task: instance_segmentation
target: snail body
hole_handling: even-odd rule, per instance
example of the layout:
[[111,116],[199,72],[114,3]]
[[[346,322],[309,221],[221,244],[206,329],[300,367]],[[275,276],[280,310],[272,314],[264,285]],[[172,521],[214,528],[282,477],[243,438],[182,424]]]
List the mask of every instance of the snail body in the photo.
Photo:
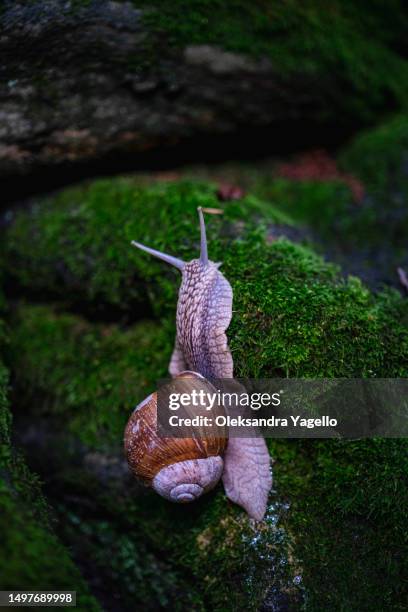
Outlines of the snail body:
[[[272,484],[269,453],[263,438],[226,438],[195,434],[190,438],[160,438],[157,433],[157,394],[152,394],[138,406],[131,416],[125,431],[125,449],[131,470],[140,479],[165,498],[172,501],[184,503],[192,501],[211,489],[222,479],[227,497],[244,508],[251,517],[261,521],[265,513],[268,495]],[[201,242],[200,258],[187,262],[155,250],[136,242],[131,244],[181,270],[182,278],[177,306],[176,339],[169,367],[170,376],[185,383],[187,378],[194,384],[207,385],[214,389],[209,380],[220,379],[233,379],[233,361],[225,332],[231,320],[233,295],[231,286],[219,270],[220,264],[208,260],[206,233],[202,209],[198,208]]]
[[200,258],[186,263],[182,271],[182,282],[180,287],[176,321],[177,329],[176,341],[169,368],[170,375],[175,376],[181,371],[186,369],[198,372],[208,379],[221,378],[233,378],[233,360],[227,342],[225,331],[230,323],[232,311],[232,290],[230,285],[218,269],[220,264],[208,262],[204,266]]

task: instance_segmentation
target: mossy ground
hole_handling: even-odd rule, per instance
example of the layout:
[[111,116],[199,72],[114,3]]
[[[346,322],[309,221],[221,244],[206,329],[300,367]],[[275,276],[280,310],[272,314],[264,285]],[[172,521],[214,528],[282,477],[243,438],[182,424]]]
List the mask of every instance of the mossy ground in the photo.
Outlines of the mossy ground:
[[[62,492],[48,490],[59,510],[62,537],[93,563],[125,600],[153,606],[204,609],[256,609],[262,601],[288,590],[289,601],[299,601],[298,575],[303,575],[309,610],[346,609],[370,610],[373,602],[380,602],[384,609],[397,609],[402,600],[401,543],[406,504],[402,482],[407,449],[404,441],[371,441],[363,442],[271,441],[277,495],[272,496],[266,527],[251,527],[239,509],[228,504],[220,490],[188,509],[170,505],[152,493],[112,479],[102,484],[69,454],[70,445],[56,442],[58,448],[67,448],[66,467],[51,480],[60,482]],[[165,373],[174,338],[174,314],[179,280],[176,272],[129,247],[133,237],[188,260],[198,253],[197,205],[219,208],[214,185],[193,181],[149,185],[123,179],[99,182],[66,192],[52,200],[16,215],[7,235],[3,252],[12,263],[6,271],[9,283],[18,280],[18,295],[37,300],[52,295],[53,305],[21,303],[10,320],[13,332],[8,354],[21,408],[53,420],[55,431],[80,441],[87,451],[117,456],[124,426],[132,407],[155,387],[155,381]],[[224,261],[222,270],[234,288],[234,316],[228,335],[239,376],[373,377],[407,376],[408,359],[407,308],[402,295],[390,290],[374,296],[357,278],[342,279],[337,269],[307,248],[282,239],[266,242],[263,226],[283,218],[267,201],[249,196],[242,201],[226,203],[224,217],[207,217],[211,258]],[[83,307],[86,313],[118,313],[119,324],[88,321],[65,310]],[[64,500],[67,492],[84,501],[74,508]],[[97,499],[98,513],[89,513],[86,499]],[[139,320],[141,309],[151,320]],[[324,572],[331,584],[320,580]],[[288,499],[293,508],[283,510]]]
[[278,522],[286,512],[279,500],[270,505],[265,524],[260,527],[251,524],[239,510],[227,502],[220,488],[191,507],[169,505],[149,490],[140,490],[128,483],[104,483],[103,487],[91,480],[92,486],[86,494],[84,481],[71,482],[65,480],[65,486],[81,500],[91,491],[97,504],[103,504],[103,515],[90,515],[80,503],[77,509],[63,505],[59,509],[64,537],[92,563],[96,565],[98,575],[111,587],[113,593],[130,609],[134,606],[149,610],[160,609],[193,610],[257,610],[271,588],[279,593],[286,592],[288,601],[297,602],[301,599],[301,591],[294,583],[297,567],[289,562],[290,538]]

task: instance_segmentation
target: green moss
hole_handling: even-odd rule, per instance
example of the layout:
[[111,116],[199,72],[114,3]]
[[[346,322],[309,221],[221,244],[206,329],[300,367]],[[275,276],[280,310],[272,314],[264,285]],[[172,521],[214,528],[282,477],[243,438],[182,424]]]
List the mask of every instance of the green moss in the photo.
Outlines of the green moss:
[[[275,474],[281,495],[287,495],[293,504],[286,526],[296,534],[297,545],[295,549],[303,569],[304,581],[308,588],[307,609],[316,612],[324,609],[369,611],[374,609],[403,610],[405,606],[406,586],[404,579],[407,570],[405,514],[408,501],[405,483],[408,458],[408,446],[406,440],[392,440],[379,439],[360,441],[271,441],[270,446],[276,459]],[[327,579],[318,580],[323,574]]]
[[406,170],[406,163],[408,152],[408,115],[398,115],[377,127],[358,135],[342,154],[340,160],[344,168],[358,176],[372,193],[379,197],[392,196],[395,189],[403,190],[404,194],[408,194],[408,176]]
[[363,204],[353,217],[353,227],[351,233],[355,240],[363,240],[369,244],[374,242],[380,246],[384,244],[392,245],[395,255],[395,268],[406,257],[406,237],[408,230],[408,211],[406,205],[408,194],[408,178],[406,167],[408,156],[408,115],[399,115],[376,128],[361,134],[345,149],[340,157],[340,164],[361,179],[367,191],[367,196]]
[[297,246],[285,240],[280,240],[268,246],[254,237],[252,241],[233,243],[223,268],[227,277],[232,280],[235,298],[234,305],[235,312],[229,334],[238,375],[254,377],[270,377],[281,375],[292,377],[319,376],[351,377],[368,376],[405,376],[407,371],[408,337],[406,322],[408,314],[404,300],[395,292],[385,293],[374,298],[358,279],[351,277],[345,281],[340,278],[336,269],[304,247]]
[[[277,1],[273,5],[265,0],[248,3],[241,0],[225,3],[218,0],[200,0],[193,3],[183,0],[172,1],[166,0],[156,4],[149,0],[135,3],[138,7],[146,5],[144,20],[161,41],[179,47],[195,44],[212,44],[231,51],[270,59],[275,69],[288,78],[301,75],[306,80],[313,79],[313,86],[330,100],[331,114],[334,107],[342,108],[342,114],[337,118],[344,123],[348,115],[366,120],[373,117],[373,109],[383,109],[391,96],[399,107],[407,104],[408,65],[398,54],[397,38],[403,44],[406,21],[401,3],[397,0],[387,7],[377,3],[368,7],[362,2],[352,4],[332,0],[328,3],[317,0],[305,3],[293,0],[289,2]],[[340,82],[339,96],[334,93]],[[392,30],[395,40],[388,37]],[[324,110],[319,119],[324,119]],[[385,23],[389,23],[388,32]]]
[[[72,315],[57,315],[47,307],[30,306],[20,309],[18,324],[14,330],[11,346],[12,358],[19,384],[19,401],[29,402],[38,393],[48,398],[44,403],[37,403],[38,413],[55,414],[67,418],[67,427],[86,443],[99,449],[113,446],[121,441],[125,422],[134,406],[154,388],[160,378],[166,376],[166,363],[170,358],[172,335],[160,326],[151,322],[140,323],[125,332],[120,332],[116,326],[91,326],[84,321]],[[22,372],[26,369],[32,373],[37,372],[36,382],[29,376],[25,377]],[[23,355],[19,349],[26,344],[26,350]]]
[[259,177],[254,188],[257,193],[261,194],[264,199],[271,202],[276,208],[294,220],[297,224],[309,226],[320,238],[334,240],[349,231],[352,224],[350,220],[350,210],[353,206],[352,196],[348,187],[339,181],[321,181],[305,180],[300,181],[277,178],[272,180],[268,177]]
[[79,571],[73,562],[67,550],[57,538],[52,529],[48,507],[41,492],[38,477],[29,471],[22,457],[11,447],[11,417],[8,400],[9,382],[8,372],[0,361],[0,531],[1,535],[0,550],[0,589],[64,589],[77,591],[77,606],[79,610],[99,611],[100,607],[89,591]]
[[5,397],[6,376],[2,369],[0,378],[0,530],[2,535],[0,547],[0,585],[2,589],[65,589],[77,591],[77,606],[79,610],[99,611],[100,607],[89,591],[79,571],[65,548],[55,535],[50,525],[48,508],[40,490],[38,478],[28,470],[22,458],[11,450],[9,438],[10,434],[9,430],[11,419]]
[[[64,297],[76,286],[76,299],[87,300],[91,309],[118,305],[130,314],[136,300],[149,299],[144,311],[155,317],[156,322],[141,322],[125,331],[109,325],[91,326],[72,315],[58,314],[46,307],[27,306],[20,309],[11,344],[11,359],[19,381],[20,393],[32,398],[38,392],[51,398],[39,408],[58,414],[70,414],[69,427],[91,446],[101,438],[109,445],[120,438],[130,408],[149,392],[166,372],[175,334],[174,320],[178,281],[176,274],[161,263],[129,247],[130,238],[136,237],[146,243],[188,259],[197,253],[196,203],[216,204],[212,187],[189,183],[144,188],[125,182],[97,182],[85,191],[70,190],[61,195],[59,201],[18,216],[8,235],[5,248],[13,267],[7,269],[29,293],[53,286],[52,294]],[[247,232],[238,240],[231,240],[230,232],[235,237],[235,218],[243,217],[248,209],[268,215],[268,206],[252,198],[227,206],[224,226],[218,218],[209,220],[210,254],[215,261],[224,261],[223,270],[234,289],[234,317],[228,333],[238,375],[252,377],[303,376],[406,376],[408,358],[407,309],[404,301],[397,293],[389,292],[374,297],[355,277],[343,281],[335,267],[325,262],[308,249],[283,240],[266,244],[261,230]],[[62,280],[57,276],[62,267],[67,273]],[[87,197],[79,203],[80,194]]]
[[[214,186],[195,182],[157,184],[149,187],[132,180],[100,180],[86,186],[67,190],[47,202],[34,206],[30,213],[17,213],[4,244],[5,273],[24,289],[40,293],[42,301],[47,294],[84,307],[84,303],[91,304],[96,313],[104,306],[134,314],[139,310],[160,313],[173,308],[175,301],[176,273],[131,247],[130,242],[135,239],[185,259],[196,257],[199,251],[199,234],[196,206],[219,207]],[[282,222],[286,218],[253,196],[249,196],[240,203],[228,203],[225,207],[226,231],[234,232],[234,223],[250,214],[257,215],[260,209],[266,211],[265,218]],[[219,217],[209,217],[207,221],[209,236],[219,233],[222,223]],[[160,276],[160,287],[151,280]]]
[[293,582],[295,568],[293,561],[289,562],[290,550],[289,538],[282,528],[281,520],[285,511],[277,500],[269,507],[266,523],[261,527],[252,525],[239,510],[227,501],[219,488],[193,505],[185,506],[170,504],[148,489],[140,491],[127,482],[124,488],[112,481],[104,484],[104,489],[94,485],[85,492],[76,480],[75,484],[63,483],[66,488],[74,487],[76,499],[91,492],[98,508],[103,508],[104,518],[86,513],[86,505],[79,504],[76,509],[60,508],[61,516],[67,538],[74,547],[79,546],[97,567],[100,574],[127,605],[139,605],[148,611],[162,606],[180,611],[188,609],[201,610],[257,610],[271,589],[275,594],[284,593],[289,601],[298,601],[300,592]]
[[[394,291],[374,297],[355,277],[345,281],[338,276],[337,270],[307,249],[281,239],[267,246],[259,233],[252,233],[244,240],[232,242],[224,255],[224,271],[234,290],[234,317],[228,333],[238,376],[271,377],[283,375],[291,377],[320,376],[354,377],[365,376],[403,376],[407,374],[408,353],[407,310],[403,299]],[[159,378],[165,375],[174,340],[174,309],[164,304],[160,323],[142,322],[123,332],[114,326],[92,326],[72,315],[58,314],[46,307],[28,306],[21,308],[14,328],[10,351],[13,368],[19,377],[20,393],[51,395],[51,405],[45,403],[43,409],[59,414],[70,414],[69,425],[89,445],[102,438],[108,444],[119,439],[131,407],[151,391]],[[219,260],[224,250],[223,242],[215,241],[211,249]],[[158,270],[156,291],[169,283]],[[174,306],[177,295],[173,286]]]
[[[184,575],[181,567],[176,561],[166,539],[165,515],[158,512],[154,501],[145,495],[135,501],[131,496],[134,489],[129,485],[129,491],[122,489],[114,482],[105,482],[103,488],[90,478],[84,478],[84,472],[72,472],[72,481],[61,475],[66,490],[85,503],[69,507],[57,500],[62,535],[72,548],[77,551],[93,565],[93,572],[104,585],[104,590],[113,598],[120,599],[123,609],[140,608],[151,611],[163,608],[180,610],[188,608],[196,598],[200,602],[199,591],[191,581],[191,574]],[[86,500],[91,492],[97,514],[89,514],[86,508]],[[150,507],[150,517],[145,516],[141,510],[142,503]],[[169,522],[167,528],[174,529],[176,525]],[[176,603],[182,592],[183,602]],[[155,540],[159,535],[161,539],[159,546]],[[151,525],[152,533],[149,532],[149,520]]]
[[[333,266],[326,264],[309,250],[282,240],[266,245],[261,230],[252,231],[250,219],[262,217],[265,221],[279,219],[274,207],[252,197],[225,206],[225,218],[207,216],[211,259],[224,262],[223,270],[233,286],[235,314],[229,335],[236,362],[247,364],[237,373],[255,376],[269,376],[283,373],[290,376],[325,375],[349,376],[370,375],[397,376],[406,373],[407,340],[403,325],[407,315],[402,298],[392,293],[374,298],[357,279],[342,280]],[[18,213],[4,241],[4,250],[8,263],[6,272],[28,295],[40,292],[61,298],[66,304],[85,305],[93,313],[101,309],[118,308],[132,318],[137,316],[138,308],[160,320],[159,337],[166,336],[160,373],[164,371],[170,348],[179,279],[177,273],[164,264],[131,248],[130,242],[133,238],[187,260],[197,256],[199,235],[196,213],[197,205],[218,206],[212,185],[193,182],[155,185],[148,187],[129,181],[97,181],[86,188],[63,192],[58,198],[27,212]],[[240,229],[237,219],[247,219],[245,227]],[[86,356],[90,351],[83,347],[82,351]],[[24,354],[36,354],[33,349]]]
[[[271,158],[260,162],[228,162],[218,165],[215,169],[204,166],[187,167],[185,174],[192,179],[210,180],[238,185],[252,196],[258,204],[258,217],[267,224],[271,221],[288,225],[295,229],[293,233],[300,240],[311,245],[316,249],[322,249],[322,243],[330,248],[337,244],[344,245],[352,239],[361,241],[361,230],[367,231],[367,216],[361,222],[356,231],[356,222],[361,212],[361,203],[356,203],[350,188],[340,176],[336,179],[288,179],[280,176],[280,164]],[[270,210],[275,211],[275,219],[267,218]],[[241,214],[246,218],[245,207],[240,207]],[[276,234],[276,230],[272,225],[270,232],[272,236]],[[276,217],[276,213],[281,214],[281,219]]]
[[79,610],[100,610],[99,606],[89,592],[76,568],[63,545],[59,542],[53,533],[41,525],[27,506],[22,506],[21,499],[16,497],[9,489],[7,482],[0,478],[1,531],[2,535],[0,562],[1,585],[3,589],[62,589],[77,590],[77,606]]

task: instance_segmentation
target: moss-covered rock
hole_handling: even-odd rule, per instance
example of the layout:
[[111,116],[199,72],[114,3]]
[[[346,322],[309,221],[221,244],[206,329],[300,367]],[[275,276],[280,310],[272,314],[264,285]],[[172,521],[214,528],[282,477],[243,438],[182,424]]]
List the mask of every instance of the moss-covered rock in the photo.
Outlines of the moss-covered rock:
[[[182,610],[188,605],[200,609],[257,609],[261,602],[276,602],[285,596],[299,607],[300,588],[306,588],[309,611],[348,606],[368,611],[376,601],[386,609],[403,609],[403,545],[406,501],[403,480],[408,458],[406,441],[370,440],[364,442],[314,441],[269,441],[275,461],[274,470],[276,493],[272,495],[265,524],[253,528],[239,509],[228,504],[220,489],[190,507],[179,507],[167,503],[151,491],[141,490],[118,469],[118,443],[132,405],[154,387],[154,367],[165,367],[166,352],[155,355],[153,363],[145,359],[150,346],[153,353],[164,348],[156,343],[157,326],[145,322],[123,332],[113,327],[91,325],[71,315],[61,314],[42,306],[24,306],[15,321],[11,356],[20,398],[27,410],[34,395],[40,408],[34,419],[44,416],[53,423],[46,447],[42,447],[43,469],[52,483],[48,491],[59,512],[61,536],[95,565],[97,572],[124,602],[136,601],[150,610],[159,604]],[[133,341],[142,335],[144,324],[146,343],[137,359]],[[326,369],[315,374],[333,375],[331,362],[318,366]],[[350,343],[357,356],[362,350],[358,341]],[[323,571],[330,577],[330,590],[320,576]],[[89,511],[89,498],[99,510],[96,514]],[[78,502],[75,507],[65,501],[72,496]],[[72,443],[72,438],[82,440],[81,448]]]
[[275,464],[275,476],[279,493],[288,496],[292,504],[285,527],[296,535],[295,551],[303,569],[303,578],[307,593],[306,609],[315,612],[323,610],[360,610],[368,612],[374,609],[402,611],[405,607],[406,589],[404,578],[407,572],[405,515],[408,501],[405,482],[408,458],[407,440],[373,439],[354,441],[271,441],[270,447],[277,460]]
[[[12,419],[9,407],[9,375],[0,358],[0,530],[1,534],[0,549],[0,589],[21,589],[77,590],[77,608],[82,611],[99,611],[100,607],[92,595],[80,572],[74,563],[68,551],[54,533],[52,517],[40,486],[39,478],[28,469],[21,454],[12,447],[11,436]],[[4,352],[5,339],[3,320],[0,319],[0,350]],[[4,310],[4,296],[0,291],[0,311]]]
[[[46,490],[58,512],[60,533],[79,559],[86,558],[111,593],[129,607],[215,610],[276,609],[277,604],[299,608],[303,578],[308,609],[371,609],[375,602],[380,608],[402,610],[401,549],[406,502],[402,482],[407,450],[405,441],[270,441],[277,492],[272,494],[265,524],[253,526],[238,508],[228,504],[220,488],[191,507],[174,506],[129,480],[120,458],[123,429],[132,407],[156,386],[156,380],[165,374],[174,339],[174,316],[179,278],[167,266],[131,249],[128,242],[134,238],[189,260],[199,252],[196,206],[218,207],[213,186],[195,182],[148,186],[121,180],[103,181],[67,192],[48,202],[16,214],[2,247],[8,262],[6,273],[9,283],[19,281],[14,297],[53,298],[54,306],[20,303],[10,319],[13,332],[7,355],[13,372],[20,416],[34,415],[39,439],[47,442],[32,454],[49,483]],[[221,262],[234,291],[234,315],[228,334],[238,375],[254,377],[284,376],[313,377],[407,376],[408,361],[407,307],[402,297],[392,290],[373,296],[357,278],[342,279],[338,270],[308,249],[283,239],[266,242],[263,229],[254,229],[254,220],[282,221],[274,206],[251,197],[225,205],[224,219],[208,217],[210,258]],[[83,309],[87,316],[119,314],[120,325],[94,322],[66,312],[67,308]],[[46,436],[41,429],[42,420],[51,425]],[[141,309],[152,320],[138,320]],[[320,576],[330,576],[330,589]]]
[[[299,604],[302,594],[294,578],[300,572],[293,559],[289,537],[281,523],[287,509],[281,499],[274,496],[263,525],[254,525],[236,508],[227,502],[220,488],[193,505],[183,506],[170,504],[149,490],[141,491],[131,482],[124,483],[113,479],[99,483],[93,478],[84,478],[86,472],[78,470],[75,481],[62,480],[68,491],[82,501],[76,509],[65,503],[59,505],[62,535],[93,564],[98,575],[110,586],[113,595],[122,599],[124,610],[136,605],[148,610],[155,610],[159,607],[178,610],[257,610],[268,597],[276,602],[283,596],[292,605]],[[90,514],[86,501],[91,493],[99,513]]]
[[[66,423],[67,429],[75,433],[83,442],[100,450],[120,446],[125,423],[133,407],[151,392],[159,379],[167,376],[166,365],[171,353],[172,336],[154,322],[141,322],[126,331],[120,331],[117,327],[104,325],[92,326],[74,315],[64,314],[57,315],[49,307],[27,306],[19,310],[19,322],[14,329],[10,350],[19,388],[19,400],[29,404],[37,393],[49,397],[47,402],[33,402],[32,410],[39,414],[50,413],[60,416]],[[34,386],[30,375],[22,377],[22,360],[31,372],[38,371]],[[19,351],[25,346],[24,355]]]
[[357,135],[353,141],[343,152],[340,157],[340,162],[344,168],[351,171],[359,177],[373,194],[382,198],[393,195],[396,187],[407,193],[408,187],[408,174],[406,168],[408,152],[408,115],[403,114],[392,118],[386,122],[372,129]]
[[59,541],[52,529],[48,508],[41,491],[38,478],[28,470],[22,458],[11,448],[10,439],[11,416],[8,405],[8,375],[4,367],[0,363],[0,529],[1,533],[0,554],[0,585],[2,589],[53,589],[77,590],[77,606],[79,610],[96,611],[101,609],[92,595],[64,545]]
[[[250,196],[238,202],[226,203],[224,219],[207,216],[211,259],[223,262],[223,270],[234,290],[234,318],[228,334],[239,375],[268,376],[283,374],[289,376],[393,376],[404,375],[407,356],[406,305],[397,293],[389,292],[375,297],[355,278],[343,280],[335,267],[326,263],[310,250],[282,239],[266,243],[261,229],[254,230],[252,219],[261,217],[265,222],[281,219],[272,205]],[[140,313],[160,320],[159,338],[166,334],[167,349],[163,353],[160,376],[167,363],[177,301],[178,274],[167,266],[130,246],[131,238],[188,260],[197,256],[199,235],[196,208],[198,204],[209,207],[218,206],[212,185],[193,182],[154,185],[148,187],[129,181],[98,181],[84,189],[68,190],[55,199],[18,214],[7,233],[3,249],[7,261],[6,274],[27,296],[60,298],[62,304],[81,308],[91,316],[117,309],[131,319],[137,319]],[[26,350],[23,355],[29,360],[36,350]],[[28,343],[31,336],[27,329],[21,333]],[[238,219],[247,219],[240,230]]]
[[337,270],[307,249],[280,240],[267,247],[262,242],[236,244],[229,268],[225,267],[227,275],[231,279],[235,293],[235,315],[230,330],[231,344],[239,374],[257,377],[272,377],[280,373],[290,377],[321,376],[398,376],[406,372],[407,356],[407,309],[403,300],[395,291],[374,298],[358,279],[350,277],[346,282],[338,276]]
[[[225,262],[225,271],[235,290],[234,317],[228,333],[238,375],[252,377],[272,377],[282,375],[293,377],[366,376],[389,377],[406,375],[408,360],[407,308],[403,299],[395,291],[373,297],[356,278],[346,282],[338,277],[336,269],[305,249],[283,240],[268,246],[255,234],[247,240],[232,244]],[[67,426],[89,445],[111,444],[120,439],[130,409],[152,390],[166,373],[175,333],[172,315],[158,323],[143,321],[123,331],[112,325],[91,325],[73,315],[57,313],[47,306],[22,306],[14,322],[13,337],[10,348],[11,362],[16,373],[20,394],[25,394],[28,402],[39,393],[51,399],[37,407],[53,413],[68,416]],[[157,281],[159,286],[162,278],[159,274]]]
[[[371,123],[390,109],[400,111],[407,107],[408,79],[406,52],[406,18],[402,0],[346,3],[338,0],[280,1],[257,0],[253,2],[209,0],[169,0],[93,1],[32,0],[17,5],[11,0],[3,0],[0,9],[0,29],[8,34],[0,40],[0,53],[9,58],[1,77],[11,85],[3,91],[5,132],[2,138],[1,176],[8,178],[11,196],[29,192],[41,176],[45,186],[64,184],[74,165],[83,174],[82,164],[92,162],[93,172],[139,164],[145,167],[151,154],[172,160],[174,147],[180,145],[182,156],[193,138],[198,143],[194,153],[207,146],[209,135],[215,148],[230,146],[229,137],[254,130],[259,138],[249,138],[251,148],[263,147],[270,139],[293,146],[316,141],[316,131],[328,141],[341,139],[357,125]],[[240,148],[246,156],[247,143]],[[25,181],[15,180],[23,174]]]
[[[135,239],[186,259],[197,257],[199,250],[199,234],[196,206],[219,207],[214,186],[206,184],[189,182],[157,184],[149,187],[131,179],[97,181],[86,186],[67,190],[44,203],[34,205],[29,212],[17,212],[4,243],[5,270],[9,278],[21,287],[44,298],[48,296],[57,297],[72,305],[92,308],[94,314],[109,308],[115,311],[131,313],[134,319],[140,310],[143,316],[152,311],[161,314],[173,309],[175,298],[176,274],[167,267],[140,254],[129,243]],[[227,231],[233,231],[233,224],[249,213],[267,209],[267,219],[285,221],[284,216],[254,197],[249,196],[240,203],[229,203],[226,207]],[[207,221],[209,236],[214,237],[220,230],[220,220],[209,217]],[[160,276],[160,284],[155,281]]]
[[[362,2],[347,5],[336,0],[323,4],[319,2],[274,2],[273,7],[266,0],[258,0],[249,4],[243,0],[235,0],[226,4],[216,0],[201,0],[193,5],[186,0],[153,2],[140,0],[134,3],[138,6],[148,5],[143,19],[165,40],[176,47],[207,44],[216,45],[227,50],[257,57],[266,57],[272,61],[274,68],[287,76],[296,74],[306,81],[310,78],[316,79],[316,86],[323,89],[331,82],[336,87],[331,75],[336,75],[336,81],[344,84],[347,94],[331,100],[331,112],[338,106],[342,107],[340,122],[348,115],[366,119],[370,117],[371,107],[382,106],[390,93],[402,105],[407,103],[408,72],[406,62],[395,55],[396,42],[391,46],[387,30],[395,33],[396,39],[403,41],[406,23],[401,4],[398,0],[386,8],[377,3],[369,8]],[[180,21],[180,13],[187,17]]]
[[[158,497],[153,491],[139,488],[123,467],[121,443],[125,424],[133,406],[153,389],[161,367],[163,375],[171,341],[152,323],[140,323],[125,332],[111,326],[91,325],[72,315],[57,314],[44,306],[26,306],[19,311],[11,345],[11,357],[20,409],[34,416],[33,429],[41,444],[33,449],[32,458],[46,479],[54,484],[46,489],[60,519],[58,528],[62,539],[72,547],[77,558],[85,559],[96,579],[112,597],[120,598],[126,610],[137,604],[147,610],[157,610],[159,606],[177,610],[240,609],[256,610],[267,597],[276,602],[283,597],[290,602],[298,602],[301,597],[300,587],[293,582],[298,569],[291,556],[291,538],[278,522],[285,513],[285,502],[273,495],[265,524],[260,528],[252,524],[238,508],[228,503],[221,489],[192,506],[175,506]],[[34,360],[28,359],[25,365],[27,376],[23,374],[20,350],[30,352]],[[31,377],[35,370],[34,361],[39,365],[37,383]],[[43,421],[53,424],[49,428],[40,429]],[[30,336],[32,342],[30,349],[23,347]],[[71,497],[76,500],[75,506],[67,502]],[[90,513],[89,500],[96,511]]]

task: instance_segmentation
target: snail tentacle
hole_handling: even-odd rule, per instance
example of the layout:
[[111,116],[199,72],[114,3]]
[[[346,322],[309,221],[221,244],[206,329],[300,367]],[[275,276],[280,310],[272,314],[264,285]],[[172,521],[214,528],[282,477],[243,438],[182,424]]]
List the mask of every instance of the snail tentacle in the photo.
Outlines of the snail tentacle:
[[186,263],[180,259],[170,255],[163,253],[159,251],[146,246],[136,241],[132,241],[131,245],[144,251],[154,256],[155,257],[160,259],[182,271]]
[[198,207],[199,218],[200,226],[200,261],[203,266],[207,266],[209,262],[208,257],[207,241],[206,236],[206,231],[204,218],[203,214],[202,207]]

